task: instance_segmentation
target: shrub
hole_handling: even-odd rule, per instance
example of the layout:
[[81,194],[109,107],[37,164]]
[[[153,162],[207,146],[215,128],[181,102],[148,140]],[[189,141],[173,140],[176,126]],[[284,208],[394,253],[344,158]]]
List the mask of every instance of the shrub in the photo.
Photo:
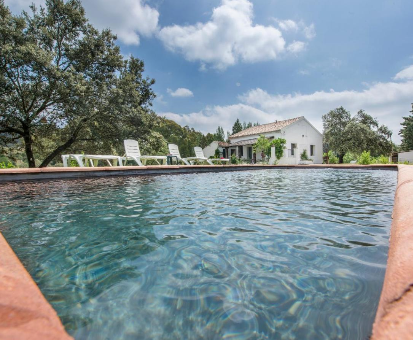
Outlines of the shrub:
[[15,168],[15,166],[9,161],[7,162],[0,162],[0,169],[13,168]]
[[286,141],[285,139],[281,138],[277,138],[270,143],[269,148],[268,155],[271,155],[271,147],[274,146],[275,148],[275,155],[277,160],[281,160],[279,159],[282,158],[284,152]]
[[358,163],[363,165],[367,165],[371,164],[373,159],[372,158],[369,151],[363,151],[361,155],[360,155],[358,159]]
[[348,152],[344,155],[343,160],[343,162],[346,163],[350,163],[352,161],[357,161],[358,156],[354,153],[350,152]]
[[309,159],[307,154],[307,150],[305,149],[304,149],[300,156],[301,161],[308,161]]
[[238,164],[239,162],[239,160],[235,154],[233,154],[232,156],[231,154],[230,163],[233,164]]
[[376,160],[376,163],[381,164],[388,164],[389,162],[389,161],[388,157],[387,157],[383,155],[379,156]]
[[220,158],[220,152],[218,148],[216,149],[214,154],[215,158]]
[[328,157],[328,162],[326,163],[331,164],[338,164],[339,160],[338,157],[335,156],[334,152],[330,150],[328,153],[324,153],[323,156],[324,157]]

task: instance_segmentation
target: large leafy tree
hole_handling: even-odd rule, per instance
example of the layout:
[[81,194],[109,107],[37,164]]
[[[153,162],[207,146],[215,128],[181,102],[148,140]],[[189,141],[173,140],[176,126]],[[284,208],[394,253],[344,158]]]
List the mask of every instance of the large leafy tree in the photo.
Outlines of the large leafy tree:
[[64,151],[72,149],[95,152],[108,152],[118,147],[121,138],[137,135],[142,138],[143,134],[151,131],[153,113],[149,109],[151,102],[155,96],[151,88],[155,80],[143,79],[144,63],[132,57],[125,61],[115,43],[116,37],[108,30],[99,31],[89,24],[79,0],[46,0],[45,8],[36,9],[33,5],[30,14],[24,12],[19,16],[12,15],[2,0],[0,0],[0,142],[2,146],[23,144],[29,167],[35,167],[37,157],[41,167],[46,166]]
[[352,118],[349,112],[342,107],[340,107],[323,116],[324,136],[324,141],[329,149],[337,153],[339,157],[339,162],[342,163],[345,153],[350,152],[360,154],[364,151],[369,151],[374,156],[389,154],[392,148],[391,138],[392,132],[384,125],[379,125],[378,121],[363,110],[361,110]]
[[405,120],[401,123],[402,127],[399,133],[399,134],[402,138],[401,148],[404,152],[405,151],[413,150],[413,103],[412,106],[411,115],[402,118]]
[[340,163],[343,163],[343,158],[347,150],[344,146],[344,139],[343,132],[344,130],[351,120],[351,114],[342,107],[339,107],[322,116],[324,133],[324,143],[328,144],[328,148],[335,151],[339,155]]

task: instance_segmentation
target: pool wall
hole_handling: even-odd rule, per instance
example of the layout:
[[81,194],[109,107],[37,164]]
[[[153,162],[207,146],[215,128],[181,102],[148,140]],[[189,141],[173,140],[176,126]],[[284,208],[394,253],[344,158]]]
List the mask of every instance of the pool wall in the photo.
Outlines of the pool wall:
[[[249,165],[240,165],[238,166],[157,166],[110,168],[56,168],[34,169],[12,169],[0,170],[0,182],[26,180],[55,179],[109,176],[138,175],[154,175],[187,173],[256,170],[274,168],[343,169],[359,169],[398,170],[398,184],[395,196],[388,260],[384,283],[373,329],[372,340],[395,339],[413,339],[413,182],[413,166],[403,165],[372,165],[368,166],[350,165],[275,166]],[[30,276],[0,233],[0,339],[72,339],[65,331],[56,313],[44,297]]]
[[167,165],[153,166],[135,166],[113,167],[60,167],[21,169],[16,168],[0,170],[0,182],[26,180],[59,179],[95,177],[116,176],[139,176],[156,175],[179,174],[191,173],[220,172],[241,171],[267,169],[291,169],[295,168],[306,169],[323,169],[327,168],[342,169],[359,169],[372,170],[376,169],[383,170],[397,170],[397,165],[365,165],[337,164],[327,165],[323,164],[309,165],[264,165],[256,164],[254,165],[180,165],[169,166]]

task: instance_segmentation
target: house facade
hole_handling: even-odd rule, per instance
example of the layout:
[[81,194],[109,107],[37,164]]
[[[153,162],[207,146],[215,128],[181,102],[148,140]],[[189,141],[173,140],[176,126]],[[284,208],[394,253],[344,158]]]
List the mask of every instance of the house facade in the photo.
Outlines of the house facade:
[[[249,161],[254,163],[262,161],[262,154],[254,154],[253,150],[253,146],[261,135],[263,135],[270,140],[280,138],[286,139],[286,146],[283,157],[276,164],[290,165],[299,164],[302,152],[307,149],[307,155],[316,164],[321,164],[323,161],[322,135],[304,116],[295,118],[252,127],[234,134],[229,137],[230,143],[219,142],[218,149],[222,151],[223,157],[230,157],[233,155],[248,162]],[[274,164],[276,160],[273,148],[269,163]],[[205,152],[205,156],[209,157]]]
[[398,162],[410,162],[408,163],[413,164],[413,150],[411,150],[407,152],[402,152],[398,153]]

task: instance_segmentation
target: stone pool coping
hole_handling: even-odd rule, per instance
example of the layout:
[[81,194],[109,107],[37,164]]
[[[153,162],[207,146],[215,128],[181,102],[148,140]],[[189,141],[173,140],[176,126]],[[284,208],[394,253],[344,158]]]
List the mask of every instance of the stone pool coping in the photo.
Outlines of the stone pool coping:
[[[70,168],[8,169],[0,170],[0,182],[27,180],[60,179],[110,176],[124,176],[176,174],[210,172],[254,170],[275,168],[294,169],[323,169],[327,168],[336,169],[398,170],[398,183],[396,191],[393,211],[389,253],[384,283],[373,328],[372,340],[397,339],[413,339],[412,328],[413,330],[413,166],[403,165],[371,165],[367,166],[353,165],[308,165],[286,166],[254,165],[223,165],[218,166],[162,166],[128,167]],[[57,314],[46,300],[33,280],[0,232],[0,339],[72,339],[65,331]]]
[[377,312],[373,328],[372,340],[413,339],[413,166],[405,165],[398,165],[398,182],[394,201],[388,258],[384,282]]
[[50,339],[72,339],[66,332],[56,312],[47,301],[29,274],[23,266],[0,232],[0,339],[30,339],[37,340]]

